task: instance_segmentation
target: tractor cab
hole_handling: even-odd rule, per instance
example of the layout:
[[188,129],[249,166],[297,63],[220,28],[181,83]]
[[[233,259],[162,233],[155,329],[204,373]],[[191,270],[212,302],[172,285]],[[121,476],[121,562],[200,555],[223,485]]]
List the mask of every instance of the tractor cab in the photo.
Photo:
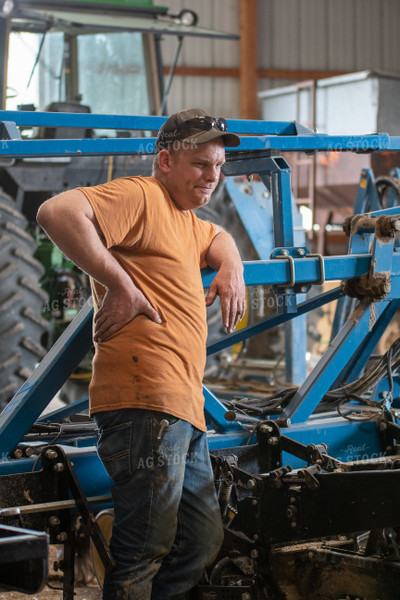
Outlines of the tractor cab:
[[184,39],[188,37],[231,38],[237,36],[199,27],[196,13],[185,9],[176,14],[169,13],[167,7],[154,5],[152,0],[117,0],[99,1],[55,0],[51,2],[44,0],[0,0],[0,108],[26,110],[59,110],[65,112],[79,112],[89,110],[94,113],[126,115],[130,114],[151,115],[164,114],[166,110],[166,98],[170,83],[164,84],[164,69],[162,59],[163,40],[174,38],[177,42],[170,72],[170,78],[176,65]]

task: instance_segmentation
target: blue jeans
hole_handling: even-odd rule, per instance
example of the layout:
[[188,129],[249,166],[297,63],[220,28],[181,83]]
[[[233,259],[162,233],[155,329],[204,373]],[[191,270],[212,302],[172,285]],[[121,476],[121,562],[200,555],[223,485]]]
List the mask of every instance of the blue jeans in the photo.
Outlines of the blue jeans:
[[94,418],[99,429],[98,453],[113,482],[111,486],[115,515],[110,548],[116,563],[115,568],[104,579],[103,600],[180,600],[200,579],[204,568],[216,555],[222,542],[223,531],[205,434],[187,422],[163,413],[144,409],[123,409],[97,413]]

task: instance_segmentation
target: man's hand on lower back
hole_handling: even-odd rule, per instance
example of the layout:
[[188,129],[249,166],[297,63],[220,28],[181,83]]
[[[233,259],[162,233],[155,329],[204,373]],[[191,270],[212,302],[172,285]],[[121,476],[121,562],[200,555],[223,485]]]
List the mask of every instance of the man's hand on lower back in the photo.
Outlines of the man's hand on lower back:
[[99,342],[103,342],[140,314],[144,314],[150,319],[157,323],[162,323],[162,319],[155,310],[141,291],[133,285],[129,290],[123,289],[109,289],[104,297],[102,306],[97,312],[95,317],[94,336],[94,341]]

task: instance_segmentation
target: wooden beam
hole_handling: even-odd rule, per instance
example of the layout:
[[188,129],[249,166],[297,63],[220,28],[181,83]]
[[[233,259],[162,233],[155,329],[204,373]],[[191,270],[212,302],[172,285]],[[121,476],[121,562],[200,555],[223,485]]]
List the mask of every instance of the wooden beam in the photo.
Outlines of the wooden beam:
[[[177,66],[175,70],[175,75],[180,76],[193,76],[224,77],[228,77],[239,78],[239,68],[227,68],[209,67],[187,66]],[[170,71],[170,66],[164,66],[164,75],[168,75]]]
[[[282,69],[264,69],[257,69],[257,77],[265,79],[278,79],[301,80],[313,80],[342,75],[348,73],[348,71],[324,70],[304,70]],[[215,77],[225,77],[240,78],[240,68],[210,67],[186,66],[177,66],[175,70],[175,75],[180,76]],[[168,75],[170,70],[170,66],[164,66],[164,74]]]
[[257,119],[258,115],[257,88],[258,79],[257,68],[258,57],[257,56],[257,0],[240,0],[240,100],[240,114],[241,118],[250,119]]

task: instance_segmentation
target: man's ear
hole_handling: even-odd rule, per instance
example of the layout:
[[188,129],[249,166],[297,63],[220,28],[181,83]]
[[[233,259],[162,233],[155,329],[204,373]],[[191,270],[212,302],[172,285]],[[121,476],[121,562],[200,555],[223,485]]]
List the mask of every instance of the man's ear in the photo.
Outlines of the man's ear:
[[159,152],[158,159],[158,164],[161,171],[166,174],[170,172],[172,161],[172,157],[170,153],[167,149],[164,149]]

